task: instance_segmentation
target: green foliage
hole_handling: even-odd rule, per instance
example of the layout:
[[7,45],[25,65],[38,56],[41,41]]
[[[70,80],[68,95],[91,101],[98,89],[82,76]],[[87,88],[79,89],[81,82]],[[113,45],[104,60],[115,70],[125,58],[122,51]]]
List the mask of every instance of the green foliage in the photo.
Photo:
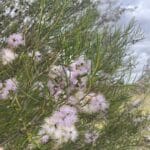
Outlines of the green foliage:
[[[106,118],[105,117],[106,124],[102,130],[100,130],[100,136],[95,144],[87,145],[84,143],[82,131],[86,128],[94,127],[96,123],[104,121],[98,114],[89,116],[83,115],[80,124],[76,124],[81,136],[75,143],[68,143],[63,145],[60,149],[65,150],[77,149],[86,150],[118,150],[128,149],[128,145],[137,144],[141,140],[138,136],[138,126],[136,126],[131,122],[135,115],[131,114],[125,108],[122,113],[119,108],[131,98],[130,91],[132,86],[125,84],[124,77],[130,70],[133,66],[132,62],[128,60],[132,59],[128,54],[129,47],[141,38],[141,34],[135,25],[132,20],[128,26],[123,29],[122,27],[100,26],[95,21],[100,17],[95,5],[90,2],[90,0],[85,0],[80,4],[73,0],[39,0],[31,5],[26,13],[21,13],[14,19],[3,15],[6,6],[9,7],[12,2],[10,1],[2,4],[0,9],[1,13],[0,20],[2,21],[1,32],[1,37],[8,37],[10,34],[23,31],[26,42],[25,46],[20,47],[15,50],[19,55],[19,56],[13,63],[6,66],[0,65],[0,80],[2,81],[15,76],[19,83],[19,89],[16,94],[12,94],[11,98],[7,100],[0,100],[0,145],[4,146],[6,150],[22,150],[27,149],[28,145],[34,141],[34,138],[38,131],[44,118],[51,115],[51,114],[59,105],[53,101],[47,87],[48,74],[50,66],[54,64],[60,64],[67,65],[75,58],[83,54],[92,61],[92,71],[89,76],[87,92],[91,90],[98,92],[101,91],[106,97],[110,104],[110,108]],[[42,54],[43,60],[37,63],[27,56],[29,51],[35,51],[39,50]],[[37,81],[42,81],[44,85],[43,96],[39,96],[39,91],[33,91],[33,84]],[[38,146],[37,149],[41,150],[58,149],[52,142]],[[33,18],[34,22],[32,26],[22,24],[24,17],[28,15]],[[3,42],[1,44],[1,48],[5,47],[7,43]],[[27,5],[26,1],[21,1],[23,6]],[[52,50],[50,54],[46,54],[48,50]]]

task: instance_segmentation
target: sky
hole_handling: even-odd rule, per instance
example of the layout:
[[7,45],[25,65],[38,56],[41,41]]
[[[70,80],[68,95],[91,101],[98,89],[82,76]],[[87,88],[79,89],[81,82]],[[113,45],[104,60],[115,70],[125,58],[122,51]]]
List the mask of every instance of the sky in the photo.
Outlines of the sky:
[[132,18],[135,17],[136,20],[139,24],[144,34],[144,39],[140,42],[131,47],[131,50],[133,50],[133,55],[137,56],[137,66],[134,70],[133,76],[137,76],[136,75],[140,76],[141,72],[142,74],[143,66],[147,64],[147,59],[150,58],[150,0],[120,0],[121,5],[123,5],[127,7],[132,8],[136,7],[135,11],[131,12],[125,14],[122,19],[122,23],[126,23],[128,21]]

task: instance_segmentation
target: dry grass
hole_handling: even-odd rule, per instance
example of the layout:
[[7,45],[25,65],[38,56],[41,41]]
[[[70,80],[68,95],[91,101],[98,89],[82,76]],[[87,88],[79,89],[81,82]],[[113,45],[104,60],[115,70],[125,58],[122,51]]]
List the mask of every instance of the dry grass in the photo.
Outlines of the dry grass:
[[139,107],[137,108],[141,111],[142,115],[145,115],[150,114],[150,94],[145,94],[147,95],[143,94],[139,95],[138,94],[134,96],[133,96],[132,100],[133,102],[136,101],[140,101],[141,103]]

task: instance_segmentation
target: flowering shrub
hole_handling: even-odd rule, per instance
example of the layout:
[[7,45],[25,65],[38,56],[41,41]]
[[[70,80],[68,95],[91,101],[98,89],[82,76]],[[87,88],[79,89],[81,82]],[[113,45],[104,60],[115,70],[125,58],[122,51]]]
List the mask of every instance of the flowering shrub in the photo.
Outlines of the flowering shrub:
[[16,79],[7,79],[7,81],[6,79],[4,83],[0,83],[0,90],[1,88],[0,93],[0,99],[4,100],[7,99],[8,99],[9,94],[11,91],[16,92],[17,88],[17,83]]
[[[83,57],[81,57],[71,63],[68,67],[62,66],[54,66],[50,69],[49,76],[50,80],[49,80],[47,85],[49,89],[50,93],[53,98],[53,100],[59,103],[63,102],[63,100],[66,104],[61,106],[58,111],[54,112],[51,117],[45,119],[45,123],[42,126],[41,130],[40,130],[38,135],[41,143],[47,143],[49,139],[53,139],[56,142],[60,144],[65,143],[63,142],[68,142],[69,140],[74,141],[76,140],[78,136],[78,132],[76,128],[75,127],[75,123],[78,121],[77,112],[79,113],[83,112],[84,113],[95,113],[101,111],[106,112],[106,109],[108,109],[108,105],[103,95],[94,93],[89,93],[88,95],[86,91],[87,89],[87,83],[88,79],[87,75],[90,74],[91,66],[90,60],[86,60],[85,61]],[[94,141],[97,139],[96,137],[92,140]],[[88,138],[87,135],[86,138]],[[82,79],[84,78],[85,80]]]
[[[133,119],[132,114],[127,113],[122,117],[122,113],[119,108],[127,101],[130,94],[130,87],[125,84],[124,77],[126,72],[132,68],[132,63],[129,61],[131,57],[125,58],[130,45],[139,38],[139,33],[132,22],[123,30],[119,28],[115,29],[105,25],[103,19],[103,26],[100,26],[102,20],[98,21],[102,17],[97,10],[97,4],[103,4],[96,0],[80,0],[76,1],[72,0],[27,0],[23,1],[15,0],[10,0],[6,1],[0,0],[0,9],[1,13],[0,18],[1,28],[0,43],[1,48],[0,55],[0,145],[6,149],[46,149],[99,149],[100,146],[103,149],[118,149],[130,142],[138,142],[134,136],[138,129],[137,125],[129,121]],[[110,22],[107,19],[106,23]]]

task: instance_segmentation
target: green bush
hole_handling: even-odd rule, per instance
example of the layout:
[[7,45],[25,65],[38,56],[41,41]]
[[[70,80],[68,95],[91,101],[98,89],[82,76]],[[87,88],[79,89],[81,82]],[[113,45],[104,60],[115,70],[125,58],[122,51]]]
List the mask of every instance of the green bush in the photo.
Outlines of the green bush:
[[[135,124],[134,120],[135,116],[126,104],[130,99],[133,86],[126,83],[127,75],[130,75],[133,66],[132,59],[128,52],[131,45],[142,38],[140,30],[132,20],[126,27],[117,26],[116,19],[113,23],[105,18],[110,12],[103,15],[98,11],[97,6],[103,4],[87,0],[80,1],[72,0],[43,0],[27,1],[8,0],[0,2],[1,38],[0,91],[0,145],[9,150],[36,149],[44,150],[53,149],[72,150],[76,149],[87,150],[110,150],[134,149],[134,147],[142,145],[142,141],[138,133],[142,123]],[[59,135],[56,139],[56,130],[52,137],[52,130],[47,133],[38,133],[48,124],[50,131],[52,124],[47,122],[53,118],[59,112],[65,113],[59,109],[68,106],[66,111],[70,111],[74,113],[71,119],[75,116],[73,124],[70,128],[62,127],[61,130],[65,130],[66,135]],[[78,100],[77,104],[73,104],[68,100],[72,96]],[[67,140],[66,137],[70,129],[75,135]],[[94,103],[94,110],[90,105],[95,97],[97,101]],[[85,139],[85,133],[93,137],[88,137],[89,143]],[[48,134],[48,139],[42,139],[43,134]],[[73,72],[74,69],[78,71],[77,75]],[[70,108],[74,107],[77,112],[75,112]],[[84,87],[80,87],[85,80]],[[95,105],[100,103],[99,108]],[[114,18],[119,17],[114,14]]]

